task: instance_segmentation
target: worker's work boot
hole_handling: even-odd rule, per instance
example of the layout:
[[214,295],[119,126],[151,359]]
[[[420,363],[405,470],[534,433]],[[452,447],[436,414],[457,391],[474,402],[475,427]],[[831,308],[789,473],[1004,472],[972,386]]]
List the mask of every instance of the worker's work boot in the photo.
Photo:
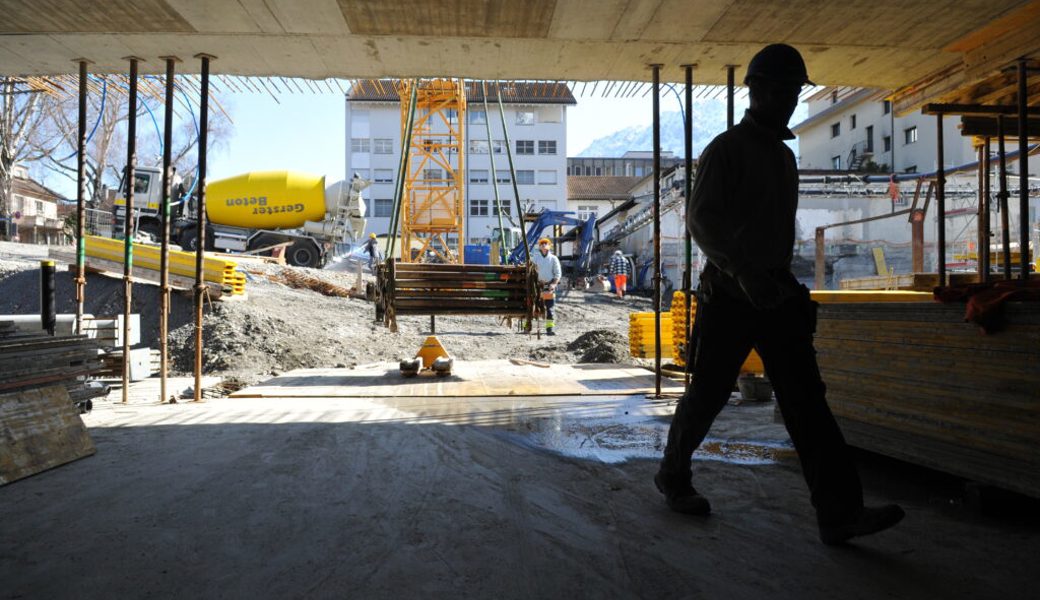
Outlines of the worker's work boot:
[[697,515],[709,515],[711,510],[710,504],[706,498],[698,493],[689,482],[677,485],[670,481],[659,472],[654,476],[654,482],[659,492],[665,496],[666,503],[672,511],[684,514]]
[[855,537],[873,534],[892,527],[901,521],[906,514],[900,506],[893,504],[880,507],[864,507],[853,517],[843,522],[825,525],[821,523],[819,527],[820,538],[823,543],[829,545],[836,545],[841,544]]
[[547,328],[546,331],[546,335],[549,336],[554,336],[556,335],[553,328]]

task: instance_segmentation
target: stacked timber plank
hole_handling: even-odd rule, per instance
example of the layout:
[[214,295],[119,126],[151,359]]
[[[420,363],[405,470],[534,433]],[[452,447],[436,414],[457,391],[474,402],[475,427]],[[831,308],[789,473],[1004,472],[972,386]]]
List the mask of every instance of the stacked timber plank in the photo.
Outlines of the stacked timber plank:
[[[629,314],[629,339],[631,356],[638,358],[656,358],[656,321],[654,312],[637,312]],[[660,319],[661,339],[661,358],[669,358],[673,356],[673,331],[672,314],[663,312]]]
[[[216,258],[207,255],[203,260],[203,277],[204,281],[215,285],[233,295],[244,295],[246,282],[245,274],[239,271],[235,261],[224,258]],[[117,265],[121,271],[125,250],[123,241],[95,236],[86,236],[86,259],[89,267],[93,263],[98,263],[97,269],[112,270],[112,265]],[[169,272],[172,278],[181,278],[181,286],[194,284],[196,254],[170,249],[169,254]],[[158,279],[161,249],[157,246],[135,243],[133,249],[133,264],[136,276],[139,270],[146,270],[154,272],[154,280]]]
[[1040,497],[1040,304],[1011,302],[1005,305],[1006,329],[984,336],[976,325],[964,322],[964,304],[910,303],[824,304],[820,307],[816,340],[819,364],[828,389],[828,401],[850,444],[982,482]]
[[518,317],[529,317],[533,314],[536,279],[533,269],[526,266],[511,266],[405,263],[396,262],[379,268],[380,304],[388,324],[392,327],[399,315],[484,315]]
[[104,389],[87,385],[83,378],[98,373],[102,368],[99,344],[83,335],[56,336],[33,334],[28,335],[10,334],[0,336],[0,393],[9,392],[48,385],[60,385],[75,404],[80,404],[104,393]]

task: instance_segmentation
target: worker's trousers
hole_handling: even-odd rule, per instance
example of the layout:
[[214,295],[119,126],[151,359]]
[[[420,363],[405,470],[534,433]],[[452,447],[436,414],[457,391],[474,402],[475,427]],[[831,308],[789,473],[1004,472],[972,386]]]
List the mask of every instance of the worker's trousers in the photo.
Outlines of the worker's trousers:
[[862,490],[857,471],[848,448],[825,399],[825,388],[818,369],[812,338],[815,327],[816,303],[809,299],[808,290],[801,285],[798,297],[790,298],[776,309],[765,311],[755,309],[742,297],[711,283],[712,277],[726,277],[717,271],[702,276],[696,319],[698,331],[691,386],[677,404],[661,466],[661,474],[676,487],[691,481],[691,455],[705,438],[714,420],[729,399],[742,364],[753,346],[762,358],[786,426],[797,452],[819,522],[825,525],[847,519],[862,507]]

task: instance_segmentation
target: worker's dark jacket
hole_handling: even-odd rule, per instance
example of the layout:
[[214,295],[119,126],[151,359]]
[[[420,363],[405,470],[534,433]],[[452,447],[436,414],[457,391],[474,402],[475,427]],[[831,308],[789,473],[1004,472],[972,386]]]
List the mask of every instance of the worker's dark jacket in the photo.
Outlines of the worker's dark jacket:
[[692,195],[687,206],[687,225],[692,236],[711,264],[726,275],[721,283],[739,296],[739,290],[731,288],[738,273],[746,272],[785,274],[789,272],[793,253],[797,204],[798,174],[794,154],[783,141],[795,137],[786,127],[779,131],[765,128],[756,123],[749,111],[741,122],[712,141],[700,157]]
[[363,248],[370,256],[375,257],[378,255],[378,240],[374,239],[370,239],[365,242]]

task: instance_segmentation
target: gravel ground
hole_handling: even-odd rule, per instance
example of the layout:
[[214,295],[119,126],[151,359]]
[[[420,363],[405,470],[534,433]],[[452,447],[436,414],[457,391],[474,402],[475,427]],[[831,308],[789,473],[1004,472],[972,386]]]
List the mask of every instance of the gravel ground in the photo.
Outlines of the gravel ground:
[[[271,280],[288,268],[346,288],[355,285],[355,273],[251,263],[243,266],[248,273],[247,299],[214,303],[206,308],[204,319],[204,371],[249,383],[295,368],[345,367],[376,362],[394,361],[414,353],[429,333],[429,317],[400,317],[398,333],[392,333],[374,319],[374,306],[365,300],[325,296],[308,289],[296,289]],[[572,291],[557,302],[557,337],[518,334],[492,317],[437,317],[437,337],[457,360],[517,358],[556,363],[601,362],[624,364],[650,364],[629,356],[627,339],[628,313],[651,310],[650,298],[632,297],[618,300],[610,294]],[[43,246],[0,243],[0,314],[36,312],[38,304],[38,264],[47,254]],[[171,305],[170,332],[171,364],[175,373],[191,373],[194,358],[193,310],[190,295],[175,292]],[[122,281],[117,278],[89,274],[86,290],[85,311],[99,316],[122,313]],[[158,347],[158,286],[142,284],[133,286],[133,311],[141,314],[143,344]],[[60,264],[57,285],[59,312],[74,312],[74,284]]]

